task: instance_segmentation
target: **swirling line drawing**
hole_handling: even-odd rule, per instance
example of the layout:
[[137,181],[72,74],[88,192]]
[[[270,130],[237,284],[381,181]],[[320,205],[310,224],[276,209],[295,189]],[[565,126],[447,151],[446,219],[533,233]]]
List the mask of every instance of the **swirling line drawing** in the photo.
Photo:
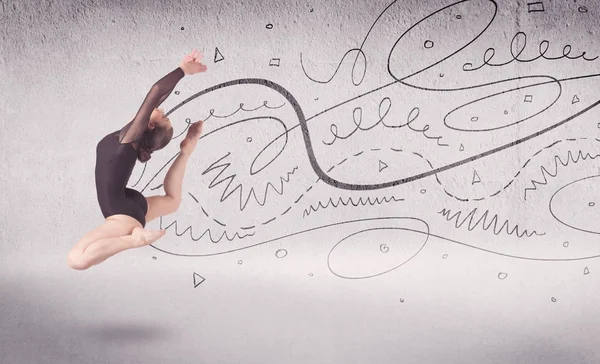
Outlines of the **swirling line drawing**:
[[510,231],[508,219],[503,222],[501,226],[498,227],[498,215],[496,214],[490,219],[488,221],[488,216],[489,210],[486,210],[480,218],[474,223],[473,222],[478,208],[475,208],[466,215],[462,221],[460,221],[463,211],[459,210],[451,216],[452,210],[444,208],[437,213],[440,214],[448,221],[454,220],[454,224],[455,228],[459,229],[468,221],[467,230],[472,231],[480,225],[483,230],[487,231],[491,228],[494,235],[499,235],[504,229],[507,235],[511,235],[516,234],[520,239],[524,236],[530,237],[534,235],[542,236],[546,233],[539,233],[534,230],[529,233],[527,229],[520,233],[518,225],[515,225]]
[[[392,104],[390,97],[384,97],[380,102],[378,107],[379,119],[376,123],[368,127],[362,127],[362,107],[355,107],[352,114],[352,120],[355,126],[354,130],[350,131],[347,135],[343,136],[338,133],[338,128],[336,123],[330,125],[330,131],[334,138],[329,142],[323,140],[322,143],[329,146],[334,144],[337,139],[345,140],[351,137],[357,130],[366,131],[370,130],[381,124],[386,128],[397,129],[408,127],[411,131],[423,133],[424,138],[436,140],[436,144],[439,146],[450,146],[447,144],[440,144],[440,139],[444,138],[441,136],[433,137],[426,134],[430,127],[430,124],[425,124],[422,129],[415,129],[411,124],[417,119],[420,114],[420,109],[417,107],[413,107],[407,116],[407,121],[405,124],[395,125],[389,125],[385,123],[384,119],[390,111]],[[382,114],[382,105],[387,99],[388,105],[383,115]]]
[[[533,180],[530,181],[533,187],[529,187],[525,188],[524,197],[525,201],[527,198],[527,192],[537,190],[537,185],[547,185],[548,182],[547,175],[553,178],[557,176],[559,168],[558,166],[559,162],[564,168],[571,163],[571,162],[577,164],[580,160],[584,161],[588,159],[592,159],[593,160],[600,156],[600,154],[592,155],[589,153],[583,154],[583,151],[579,150],[576,155],[576,157],[573,156],[572,151],[568,151],[566,158],[564,162],[558,154],[553,157],[554,165],[554,173],[547,170],[544,166],[540,166],[543,181]],[[576,139],[567,139],[567,141],[576,141]],[[599,138],[594,140],[600,142]]]
[[[479,70],[485,66],[498,67],[504,66],[516,61],[522,63],[529,63],[537,60],[541,58],[552,61],[559,60],[565,58],[571,60],[575,60],[581,58],[586,61],[593,61],[599,58],[598,57],[590,58],[585,57],[586,52],[584,51],[579,56],[573,57],[569,57],[572,47],[568,44],[563,47],[563,55],[556,57],[548,57],[545,55],[549,48],[550,42],[547,40],[542,40],[539,44],[539,54],[537,57],[529,59],[520,59],[519,57],[523,52],[527,45],[527,35],[525,32],[519,31],[513,37],[509,48],[512,59],[508,60],[507,62],[494,64],[489,62],[495,55],[495,49],[492,47],[488,48],[484,53],[483,58],[483,62],[479,67],[472,67],[473,65],[468,62],[463,65],[462,69],[467,72]],[[517,54],[513,53],[515,48],[519,49]],[[468,69],[465,67],[471,67],[473,68]],[[523,39],[517,39],[518,37]]]
[[372,201],[370,196],[365,199],[359,196],[358,201],[353,200],[351,196],[345,200],[340,196],[336,202],[330,197],[324,206],[321,200],[318,202],[317,206],[311,205],[303,211],[303,218],[309,216],[311,213],[316,212],[321,209],[334,208],[338,208],[339,205],[347,206],[351,204],[354,207],[370,205],[371,206],[380,205],[385,203],[396,202],[400,202],[405,200],[402,198],[396,198],[395,196],[385,197],[380,198],[376,196]]

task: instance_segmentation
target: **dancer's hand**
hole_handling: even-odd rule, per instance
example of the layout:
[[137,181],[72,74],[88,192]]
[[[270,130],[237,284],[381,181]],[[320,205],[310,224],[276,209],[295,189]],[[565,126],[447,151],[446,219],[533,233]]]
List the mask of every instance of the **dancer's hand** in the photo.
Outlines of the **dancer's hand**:
[[186,136],[184,140],[180,144],[181,154],[186,155],[191,155],[195,149],[202,132],[203,121],[201,120],[190,125]]
[[179,66],[183,71],[185,75],[190,75],[195,74],[201,72],[206,72],[207,66],[200,62],[203,56],[198,50],[194,49],[193,51],[184,57]]

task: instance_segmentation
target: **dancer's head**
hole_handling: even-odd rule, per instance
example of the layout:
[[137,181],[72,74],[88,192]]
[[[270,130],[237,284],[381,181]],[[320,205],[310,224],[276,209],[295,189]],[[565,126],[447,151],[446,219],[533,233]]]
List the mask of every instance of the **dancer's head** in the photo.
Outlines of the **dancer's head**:
[[152,113],[147,127],[143,135],[139,146],[138,147],[138,160],[141,162],[147,162],[151,157],[152,152],[162,149],[169,143],[173,135],[173,129],[170,120],[165,115],[164,111],[161,109],[154,109]]

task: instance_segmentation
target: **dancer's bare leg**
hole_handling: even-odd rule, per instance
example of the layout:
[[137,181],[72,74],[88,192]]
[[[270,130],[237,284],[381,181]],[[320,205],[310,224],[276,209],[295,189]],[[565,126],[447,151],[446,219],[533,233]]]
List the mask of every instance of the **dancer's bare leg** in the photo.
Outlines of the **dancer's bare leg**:
[[191,155],[195,149],[202,131],[202,120],[191,125],[185,139],[180,143],[181,152],[174,161],[167,173],[164,182],[163,187],[165,191],[165,195],[147,197],[148,205],[148,210],[146,216],[147,223],[161,216],[168,215],[177,211],[181,203],[182,195],[182,190],[183,180],[187,164]]
[[67,265],[73,269],[80,270],[87,269],[104,261],[114,255],[125,250],[148,245],[155,241],[164,235],[164,230],[151,231],[142,229],[141,224],[131,217],[123,215],[118,215],[106,219],[105,223],[89,232],[72,248],[67,257]]

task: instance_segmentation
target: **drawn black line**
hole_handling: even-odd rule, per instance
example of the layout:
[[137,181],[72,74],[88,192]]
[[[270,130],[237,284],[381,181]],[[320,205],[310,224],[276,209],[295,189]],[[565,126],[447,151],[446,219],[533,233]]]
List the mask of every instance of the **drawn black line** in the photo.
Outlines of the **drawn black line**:
[[393,196],[389,197],[385,197],[381,198],[377,197],[372,200],[370,196],[365,199],[360,196],[356,202],[352,197],[348,197],[345,201],[341,196],[337,201],[333,201],[330,197],[324,206],[320,200],[317,205],[318,206],[310,205],[303,213],[303,218],[320,209],[326,209],[331,207],[336,208],[340,205],[347,206],[350,204],[355,207],[368,205],[372,206],[379,205],[386,203],[404,201],[404,198],[397,198]]
[[523,232],[519,232],[519,226],[515,225],[510,231],[508,219],[503,222],[499,227],[498,216],[496,213],[490,220],[488,217],[489,210],[486,210],[478,220],[474,222],[476,212],[479,208],[475,208],[466,215],[462,221],[460,221],[463,211],[459,210],[453,215],[449,215],[453,212],[449,209],[444,208],[437,213],[443,215],[447,221],[454,220],[455,224],[453,225],[458,229],[468,221],[467,230],[472,231],[480,225],[483,230],[487,231],[491,228],[494,235],[498,235],[503,232],[504,232],[508,235],[516,234],[520,239],[524,236],[530,237],[534,234],[542,237],[546,233],[539,233],[535,230],[529,233],[526,228]]

